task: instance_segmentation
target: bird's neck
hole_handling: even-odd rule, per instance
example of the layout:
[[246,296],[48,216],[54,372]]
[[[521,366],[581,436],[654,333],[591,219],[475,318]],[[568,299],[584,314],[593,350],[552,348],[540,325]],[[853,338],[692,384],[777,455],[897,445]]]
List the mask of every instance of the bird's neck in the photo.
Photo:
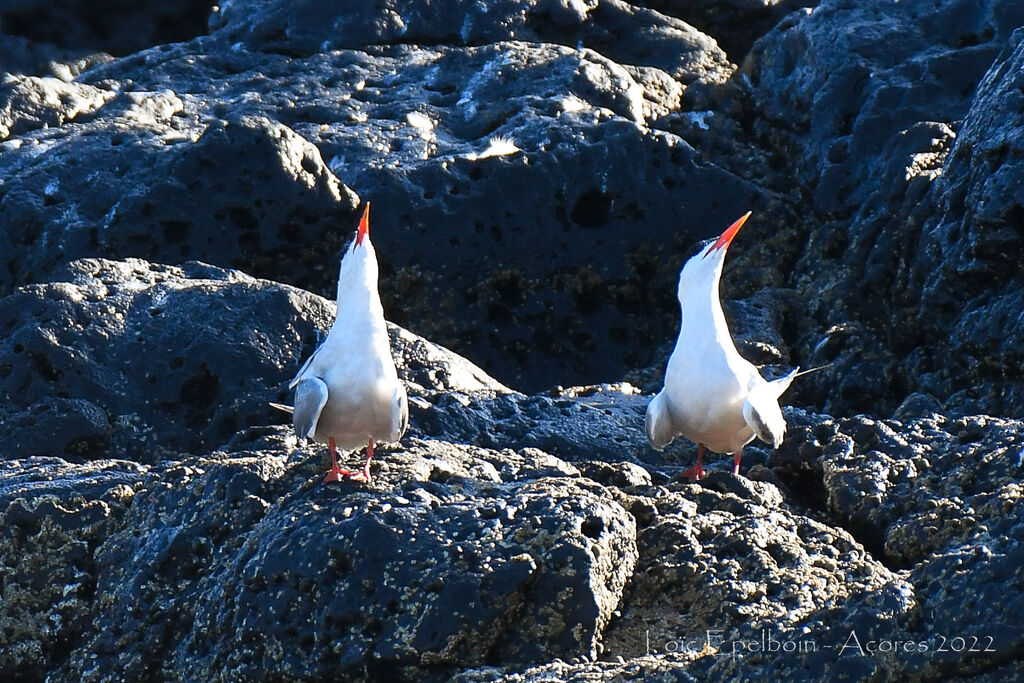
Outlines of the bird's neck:
[[[680,300],[681,314],[681,326],[680,337],[694,335],[698,338],[705,338],[717,345],[727,345],[729,349],[733,347],[732,340],[720,301],[719,280],[715,277],[710,288],[693,288],[686,292]],[[707,332],[696,335],[698,330]]]
[[375,287],[349,289],[337,300],[337,313],[334,326],[348,330],[358,331],[363,334],[386,334],[386,326],[384,320],[383,308],[377,291]]
[[343,262],[337,290],[337,311],[334,327],[344,330],[349,330],[360,335],[377,336],[387,334],[382,305],[378,292],[378,275],[375,258],[367,251],[353,253]]

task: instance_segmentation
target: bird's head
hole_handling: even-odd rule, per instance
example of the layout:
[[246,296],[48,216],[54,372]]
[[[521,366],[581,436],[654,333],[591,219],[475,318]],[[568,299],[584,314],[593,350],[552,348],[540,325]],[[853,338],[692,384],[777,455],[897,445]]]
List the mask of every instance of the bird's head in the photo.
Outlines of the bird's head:
[[342,259],[338,283],[338,297],[339,303],[348,293],[359,297],[359,293],[371,288],[375,291],[378,273],[375,251],[369,237],[369,202],[366,203],[356,234],[349,247],[345,252]]
[[686,262],[680,273],[678,289],[678,296],[681,301],[689,290],[693,288],[706,288],[709,292],[719,279],[726,252],[731,242],[752,212],[748,212],[732,224],[716,239],[706,240],[699,251]]
[[369,245],[368,237],[369,235],[369,222],[368,220],[370,204],[371,203],[367,202],[358,226],[357,232],[350,249],[354,251],[359,246],[363,244],[365,239]]

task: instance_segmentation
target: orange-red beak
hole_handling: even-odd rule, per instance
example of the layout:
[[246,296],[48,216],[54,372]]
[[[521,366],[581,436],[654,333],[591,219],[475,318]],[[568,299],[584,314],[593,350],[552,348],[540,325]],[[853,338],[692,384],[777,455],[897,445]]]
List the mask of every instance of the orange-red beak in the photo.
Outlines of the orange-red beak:
[[370,205],[368,201],[360,221],[355,243],[359,246],[366,235],[367,237],[369,230],[369,223],[368,218]]
[[733,239],[748,218],[753,213],[749,211],[738,219],[724,231],[715,243],[706,252],[705,257],[713,251],[727,249]]

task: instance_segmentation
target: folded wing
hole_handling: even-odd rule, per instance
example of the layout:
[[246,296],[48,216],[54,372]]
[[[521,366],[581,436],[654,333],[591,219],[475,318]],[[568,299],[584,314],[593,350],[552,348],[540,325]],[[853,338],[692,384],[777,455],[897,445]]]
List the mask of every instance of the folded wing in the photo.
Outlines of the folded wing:
[[652,399],[647,408],[645,420],[645,428],[650,445],[657,451],[662,451],[678,434],[666,405],[663,390]]
[[295,403],[293,417],[293,424],[296,434],[304,438],[313,438],[322,411],[328,400],[328,387],[320,378],[310,377],[301,380],[296,384]]
[[391,441],[398,441],[407,430],[409,422],[409,412],[407,392],[401,384],[396,392],[396,398],[394,403],[392,424],[398,427],[397,432]]
[[778,400],[782,393],[787,389],[799,370],[798,367],[785,376],[769,383],[758,375],[752,378],[748,394],[742,408],[744,420],[760,440],[777,448],[781,445],[786,431],[786,423],[779,406]]

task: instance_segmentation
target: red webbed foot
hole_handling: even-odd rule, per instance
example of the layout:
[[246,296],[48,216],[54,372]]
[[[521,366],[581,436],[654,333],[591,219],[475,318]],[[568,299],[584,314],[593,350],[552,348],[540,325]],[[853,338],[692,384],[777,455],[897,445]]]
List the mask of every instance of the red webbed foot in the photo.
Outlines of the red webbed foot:
[[684,471],[681,476],[692,481],[697,481],[703,478],[706,473],[702,466],[698,464],[691,467]]
[[706,473],[703,467],[703,459],[706,446],[702,443],[698,443],[698,458],[696,464],[682,473],[682,477],[686,478],[692,481],[698,481],[704,477]]

